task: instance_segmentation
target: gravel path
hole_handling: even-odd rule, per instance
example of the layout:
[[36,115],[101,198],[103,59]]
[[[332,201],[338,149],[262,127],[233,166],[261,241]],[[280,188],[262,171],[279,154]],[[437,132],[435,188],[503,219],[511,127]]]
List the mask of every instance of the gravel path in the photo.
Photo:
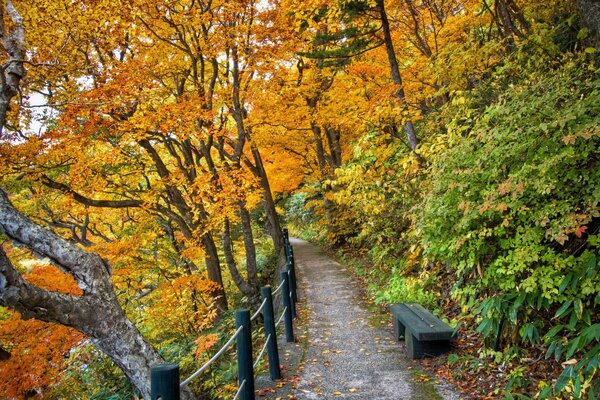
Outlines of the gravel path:
[[[393,340],[389,316],[383,315],[374,307],[368,307],[359,288],[345,267],[326,256],[318,247],[297,239],[291,239],[296,261],[300,293],[300,303],[303,308],[297,333],[300,342],[293,344],[282,344],[283,363],[288,365],[289,371],[283,371],[287,379],[275,386],[275,392],[266,391],[258,392],[266,398],[277,399],[376,399],[381,400],[404,399],[429,400],[444,399],[453,400],[461,398],[447,386],[438,384],[409,361],[404,352],[403,345]],[[259,387],[265,388],[266,382],[257,382]]]

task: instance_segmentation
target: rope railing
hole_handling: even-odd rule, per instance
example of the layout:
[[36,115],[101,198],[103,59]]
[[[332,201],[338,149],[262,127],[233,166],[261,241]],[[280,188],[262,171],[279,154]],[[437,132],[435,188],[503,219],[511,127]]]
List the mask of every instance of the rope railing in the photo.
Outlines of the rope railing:
[[232,400],[237,400],[239,397],[246,383],[246,380],[243,380],[240,385],[237,392],[236,393]]
[[278,287],[274,290],[273,290],[272,294],[273,296],[275,295],[282,289],[284,282],[282,281]]
[[[293,330],[293,319],[296,315],[296,282],[293,252],[286,230],[284,230],[284,247],[286,258],[286,271],[280,274],[281,283],[273,291],[270,286],[261,287],[262,302],[256,311],[251,315],[248,310],[237,310],[235,315],[236,325],[236,330],[223,346],[205,363],[186,379],[179,383],[179,366],[175,364],[161,364],[151,368],[151,399],[170,398],[179,398],[178,394],[180,390],[208,369],[236,342],[239,386],[233,400],[255,400],[254,383],[255,370],[263,357],[267,352],[270,378],[276,380],[281,378],[281,372],[278,351],[277,328],[284,321],[286,341],[291,342],[295,341]],[[262,319],[265,338],[264,344],[254,361],[252,347],[253,339],[252,324],[262,313]],[[278,294],[282,294],[276,298],[284,309],[279,317],[275,322],[273,297]]]
[[250,320],[253,321],[259,316],[263,309],[265,305],[267,300],[265,299],[264,299],[261,304],[259,308],[256,311],[251,317]]
[[286,314],[287,310],[287,307],[285,307],[281,315],[275,324],[276,327],[278,327],[284,318]]
[[243,326],[240,326],[236,331],[230,338],[213,357],[209,360],[200,368],[186,379],[182,383],[181,381],[180,388],[186,385],[192,380],[206,370],[212,364],[228,349],[239,334],[243,330]]
[[262,357],[267,349],[267,346],[270,344],[271,334],[269,334],[266,339],[264,344],[261,350],[257,356],[255,361],[253,365],[253,368],[256,368],[261,360]]

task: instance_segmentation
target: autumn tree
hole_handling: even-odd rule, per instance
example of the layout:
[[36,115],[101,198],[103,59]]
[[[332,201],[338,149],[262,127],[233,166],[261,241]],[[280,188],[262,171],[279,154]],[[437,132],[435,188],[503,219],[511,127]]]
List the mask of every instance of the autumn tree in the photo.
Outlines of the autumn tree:
[[[201,291],[207,289],[220,309],[228,307],[215,234],[220,230],[227,263],[236,284],[253,303],[257,302],[256,254],[251,213],[263,202],[275,244],[281,243],[277,217],[261,155],[244,123],[247,111],[243,93],[252,78],[254,66],[247,52],[261,32],[251,33],[258,18],[256,5],[251,3],[232,8],[228,5],[196,2],[187,5],[130,3],[116,15],[110,1],[72,9],[61,3],[26,9],[24,18],[30,29],[47,28],[46,35],[32,35],[30,47],[32,65],[26,93],[36,92],[44,97],[53,116],[49,126],[36,135],[16,127],[2,145],[4,183],[18,189],[18,199],[31,206],[35,218],[80,244],[108,255],[116,264],[140,262],[147,248],[129,249],[123,246],[127,238],[137,237],[132,231],[148,225],[164,233],[171,251],[179,255],[175,265],[164,271],[166,280],[197,282],[204,267],[215,286],[194,285],[190,295],[200,312]],[[149,365],[162,361],[156,352],[146,344],[121,309],[112,285],[113,272],[106,261],[42,230],[22,215],[4,198],[1,226],[10,238],[50,257],[56,264],[75,277],[83,296],[66,298],[43,291],[25,282],[8,257],[3,257],[3,304],[18,308],[25,315],[73,326],[85,333],[123,369],[144,395],[148,397],[147,376]],[[239,273],[231,236],[231,224],[240,222],[247,273]],[[161,287],[147,279],[132,288],[140,297]],[[36,231],[35,239],[21,236],[24,227]],[[248,32],[231,41],[231,33],[245,28]],[[122,349],[126,342],[136,343],[128,353]],[[70,10],[64,19],[57,11]]]
[[[297,13],[307,27],[329,22],[338,23],[344,28],[332,34],[317,31],[315,35],[316,43],[328,42],[339,47],[333,50],[317,51],[304,54],[319,58],[338,58],[347,59],[361,54],[373,48],[384,46],[392,80],[396,86],[395,96],[401,105],[402,112],[406,114],[408,107],[404,85],[394,45],[386,6],[383,0],[376,1],[340,2],[322,7],[318,4],[298,5]],[[406,137],[408,147],[416,154],[417,138],[414,124],[411,119],[404,117],[403,127]],[[392,132],[397,133],[397,127],[391,126]],[[337,15],[341,15],[341,21],[335,21]]]
[[[13,241],[27,247],[36,253],[49,258],[63,271],[73,276],[82,292],[82,295],[62,294],[26,282],[7,256],[4,250],[0,250],[0,266],[1,278],[0,304],[13,308],[27,318],[34,318],[49,322],[55,322],[72,327],[84,333],[121,368],[145,398],[149,398],[150,390],[148,378],[151,366],[162,363],[162,358],[143,338],[137,329],[125,315],[116,297],[111,280],[111,269],[107,262],[97,255],[85,251],[37,225],[17,211],[9,201],[5,193],[0,196],[0,225],[4,234]],[[192,398],[191,393],[185,392],[185,398]]]

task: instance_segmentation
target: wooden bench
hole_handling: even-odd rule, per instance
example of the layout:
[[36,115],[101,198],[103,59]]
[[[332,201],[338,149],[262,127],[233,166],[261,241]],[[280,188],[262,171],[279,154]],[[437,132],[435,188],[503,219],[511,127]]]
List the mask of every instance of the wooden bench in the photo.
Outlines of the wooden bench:
[[436,356],[450,351],[450,340],[455,338],[454,329],[433,315],[423,307],[417,303],[403,303],[390,305],[389,308],[392,314],[395,339],[399,341],[404,336],[408,354],[411,359],[423,358],[429,356]]

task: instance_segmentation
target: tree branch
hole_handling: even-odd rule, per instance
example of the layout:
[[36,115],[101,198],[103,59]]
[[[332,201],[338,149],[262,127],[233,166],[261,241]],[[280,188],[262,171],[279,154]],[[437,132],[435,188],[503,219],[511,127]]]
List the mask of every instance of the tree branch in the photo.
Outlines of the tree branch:
[[[49,258],[63,271],[72,275],[77,282],[79,287],[86,293],[106,289],[99,286],[98,282],[103,276],[111,274],[110,267],[102,258],[95,254],[89,253],[51,232],[39,226],[15,209],[4,192],[0,190],[0,231],[4,232],[10,239],[24,245],[33,251]],[[110,278],[105,281],[110,282]]]
[[140,200],[131,199],[125,200],[97,200],[86,197],[76,192],[67,185],[52,180],[46,175],[42,175],[41,179],[41,183],[50,188],[58,190],[73,197],[74,200],[85,205],[93,207],[110,208],[116,208],[139,207],[144,203]]
[[86,314],[89,310],[83,297],[59,293],[40,288],[25,281],[16,270],[0,246],[0,305],[10,307],[21,313],[24,318],[34,318],[48,322],[54,322],[73,327],[77,327],[82,315]]

